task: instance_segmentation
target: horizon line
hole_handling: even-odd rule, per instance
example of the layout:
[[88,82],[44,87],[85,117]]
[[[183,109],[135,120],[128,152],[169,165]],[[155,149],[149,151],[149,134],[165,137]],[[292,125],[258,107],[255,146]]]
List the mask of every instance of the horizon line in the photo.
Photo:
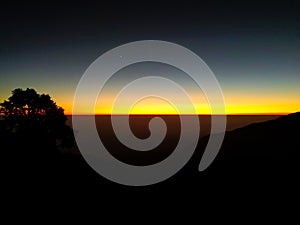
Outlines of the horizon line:
[[257,115],[266,116],[278,116],[287,115],[292,113],[294,112],[279,112],[277,113],[237,113],[219,114],[176,114],[157,113],[146,113],[130,114],[120,113],[116,114],[108,113],[88,114],[64,114],[67,116],[128,116],[126,115],[133,116],[156,116],[154,115],[161,116],[181,116],[179,115],[186,116],[191,116],[195,115],[200,116],[208,116],[217,115],[222,116],[226,115],[233,116],[249,116],[253,115],[253,116]]

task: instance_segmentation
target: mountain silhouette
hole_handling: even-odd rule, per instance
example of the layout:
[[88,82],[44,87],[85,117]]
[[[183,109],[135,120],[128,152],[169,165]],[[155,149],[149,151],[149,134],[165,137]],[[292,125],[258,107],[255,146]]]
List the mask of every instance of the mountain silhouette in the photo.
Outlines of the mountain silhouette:
[[[217,167],[222,170],[227,169],[242,171],[272,170],[270,169],[283,170],[298,166],[299,153],[300,149],[299,131],[300,127],[300,112],[297,112],[268,121],[259,123],[254,123],[247,126],[226,132],[222,146],[215,160],[211,165],[212,169],[217,169]],[[209,136],[205,136],[200,141],[193,160],[193,164],[199,163]]]
[[[159,188],[163,189],[192,187],[198,189],[204,183],[211,183],[210,189],[217,182],[229,181],[233,184],[242,180],[247,183],[255,183],[260,182],[268,185],[267,180],[270,184],[283,181],[287,182],[293,182],[293,177],[298,173],[299,144],[300,113],[294,113],[289,115],[280,117],[277,119],[259,123],[255,123],[232,131],[227,131],[225,135],[224,141],[218,155],[211,165],[203,172],[198,172],[198,166],[206,146],[209,135],[201,138],[194,154],[191,159],[177,174],[165,181],[156,185]],[[63,182],[68,181],[89,184],[95,187],[107,188],[126,189],[126,186],[119,186],[103,178],[90,168],[80,155],[66,154],[61,156],[61,168],[59,174],[64,177]],[[169,147],[164,144],[164,148]]]
[[235,160],[241,160],[243,163],[252,161],[257,162],[261,162],[267,164],[271,163],[278,166],[282,166],[288,162],[289,166],[299,157],[300,143],[299,139],[300,119],[300,113],[298,112],[273,120],[255,124],[252,124],[242,128],[226,133],[225,140],[222,146],[221,151],[220,158]]
[[[89,194],[95,198],[99,197],[104,204],[111,202],[111,198],[134,202],[147,201],[151,202],[155,199],[177,199],[185,201],[191,199],[195,202],[199,202],[213,195],[215,199],[225,199],[231,202],[233,198],[238,199],[243,195],[244,200],[250,202],[266,199],[274,199],[274,192],[277,200],[294,197],[299,192],[299,185],[297,181],[299,166],[299,143],[300,113],[295,113],[273,120],[253,124],[231,131],[226,132],[223,144],[215,160],[205,171],[199,172],[198,167],[209,136],[201,138],[192,158],[179,172],[170,178],[158,184],[142,187],[133,187],[116,184],[104,178],[95,172],[84,160],[80,154],[66,153],[58,155],[54,158],[49,159],[42,168],[35,166],[35,170],[26,171],[26,165],[32,164],[37,158],[21,163],[22,168],[16,164],[9,166],[7,170],[10,177],[10,182],[20,195],[31,193],[34,195],[39,192],[45,192],[54,193],[58,196],[65,195],[77,196]],[[15,190],[10,187],[10,191]],[[108,193],[104,197],[103,193]]]

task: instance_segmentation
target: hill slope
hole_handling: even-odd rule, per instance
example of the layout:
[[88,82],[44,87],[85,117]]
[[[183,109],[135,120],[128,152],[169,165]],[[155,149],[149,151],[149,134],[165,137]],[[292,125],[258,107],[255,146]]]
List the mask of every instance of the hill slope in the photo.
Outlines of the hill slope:
[[[299,133],[300,127],[300,112],[281,117],[277,119],[259,123],[255,123],[235,130],[226,132],[222,146],[217,157],[211,166],[212,168],[227,169],[247,170],[251,171],[260,170],[270,170],[274,169],[279,170],[294,169],[299,165],[300,137]],[[195,156],[194,163],[199,162],[200,159],[207,142],[208,136],[201,139]]]

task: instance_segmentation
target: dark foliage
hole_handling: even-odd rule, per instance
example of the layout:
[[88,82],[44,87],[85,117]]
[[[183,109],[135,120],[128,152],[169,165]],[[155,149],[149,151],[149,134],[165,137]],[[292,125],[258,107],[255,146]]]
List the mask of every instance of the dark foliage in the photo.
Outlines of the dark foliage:
[[0,137],[2,145],[4,148],[15,151],[22,155],[52,155],[58,152],[58,150],[67,147],[71,147],[73,144],[73,137],[71,128],[65,124],[67,118],[64,114],[63,108],[57,106],[50,96],[45,94],[39,94],[33,89],[27,88],[25,91],[19,88],[12,91],[12,96],[7,100],[0,104],[0,113],[1,117],[0,124]]

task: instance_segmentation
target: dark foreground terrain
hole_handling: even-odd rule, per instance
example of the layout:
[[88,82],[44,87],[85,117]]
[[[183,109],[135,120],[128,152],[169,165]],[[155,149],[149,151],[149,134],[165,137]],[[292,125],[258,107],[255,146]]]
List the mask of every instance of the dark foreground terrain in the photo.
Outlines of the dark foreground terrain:
[[[297,201],[299,190],[299,157],[300,143],[299,139],[300,113],[295,113],[265,122],[255,123],[241,128],[226,132],[222,147],[216,159],[208,169],[202,172],[198,172],[198,166],[209,136],[202,137],[192,158],[182,170],[166,181],[153,185],[142,187],[133,187],[116,184],[103,178],[89,167],[80,154],[66,153],[50,153],[46,146],[38,151],[34,151],[27,145],[30,143],[18,143],[14,146],[2,146],[3,162],[5,174],[5,187],[13,196],[24,197],[29,199],[40,196],[53,198],[49,196],[64,196],[60,199],[68,196],[74,199],[84,198],[101,202],[101,204],[121,202],[129,202],[136,206],[150,203],[159,204],[161,208],[170,201],[176,201],[183,200],[187,204],[197,204],[224,199],[223,204],[227,202],[255,202],[259,205],[265,203],[270,203],[280,201]],[[167,147],[172,147],[174,143],[169,144],[163,143],[161,150],[165,149],[162,155],[155,153],[142,156],[129,154],[125,156],[121,154],[120,159],[130,161],[129,156],[134,158],[130,163],[136,163],[141,158],[141,164],[152,164],[154,159],[158,160],[173,152]],[[102,140],[109,146],[113,146],[112,150],[117,157],[120,145],[115,139],[103,134]],[[106,123],[105,127],[107,135],[110,127]],[[174,139],[176,133],[166,138]],[[147,133],[139,135],[147,137]]]

